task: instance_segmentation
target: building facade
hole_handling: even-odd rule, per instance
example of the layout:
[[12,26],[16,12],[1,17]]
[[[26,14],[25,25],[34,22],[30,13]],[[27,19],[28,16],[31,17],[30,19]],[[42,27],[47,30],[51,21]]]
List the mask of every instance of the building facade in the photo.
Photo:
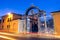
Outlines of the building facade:
[[54,30],[56,34],[60,35],[60,11],[56,11],[52,12],[52,14],[54,22]]
[[[2,16],[1,20],[0,31],[7,32],[19,33],[24,32],[24,27],[26,24],[25,25],[25,20],[22,20],[22,15],[13,13],[12,13],[10,14],[9,14]],[[23,27],[23,25],[24,25],[24,26]]]

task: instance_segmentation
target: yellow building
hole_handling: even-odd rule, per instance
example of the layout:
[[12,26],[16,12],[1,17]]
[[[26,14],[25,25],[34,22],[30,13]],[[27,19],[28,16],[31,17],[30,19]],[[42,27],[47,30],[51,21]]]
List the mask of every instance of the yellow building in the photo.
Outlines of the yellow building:
[[54,11],[56,12],[52,12],[52,14],[54,22],[54,29],[55,33],[59,35],[60,33],[60,11]]
[[0,31],[6,32],[19,33],[24,32],[24,27],[26,24],[25,25],[25,20],[22,20],[22,15],[13,13],[9,13],[6,15],[2,16],[1,23],[1,27],[0,25],[1,30]]

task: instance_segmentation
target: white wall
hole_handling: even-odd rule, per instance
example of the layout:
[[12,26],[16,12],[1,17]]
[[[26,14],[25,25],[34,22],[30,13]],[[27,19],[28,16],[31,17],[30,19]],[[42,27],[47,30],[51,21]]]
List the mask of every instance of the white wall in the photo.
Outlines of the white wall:
[[24,28],[25,24],[24,25],[25,20],[22,20],[18,19],[18,31],[19,33],[23,33],[24,32]]

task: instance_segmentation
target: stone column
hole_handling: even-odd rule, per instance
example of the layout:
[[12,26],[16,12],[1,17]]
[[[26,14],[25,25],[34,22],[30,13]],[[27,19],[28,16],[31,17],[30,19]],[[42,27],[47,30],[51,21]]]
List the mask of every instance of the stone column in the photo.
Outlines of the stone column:
[[27,23],[26,22],[27,20],[25,16],[24,21],[25,19],[24,24],[24,35],[26,33],[26,29]]
[[45,33],[48,33],[47,28],[46,18],[46,14],[44,12],[43,16],[44,15],[45,27]]
[[40,33],[40,17],[38,17],[38,33]]

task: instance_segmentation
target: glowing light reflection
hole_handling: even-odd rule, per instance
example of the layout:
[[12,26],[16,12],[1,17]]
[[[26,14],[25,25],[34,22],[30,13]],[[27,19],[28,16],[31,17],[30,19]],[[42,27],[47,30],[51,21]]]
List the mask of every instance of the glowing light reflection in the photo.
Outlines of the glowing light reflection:
[[0,38],[2,38],[10,40],[15,40],[15,39],[8,37],[0,35]]

